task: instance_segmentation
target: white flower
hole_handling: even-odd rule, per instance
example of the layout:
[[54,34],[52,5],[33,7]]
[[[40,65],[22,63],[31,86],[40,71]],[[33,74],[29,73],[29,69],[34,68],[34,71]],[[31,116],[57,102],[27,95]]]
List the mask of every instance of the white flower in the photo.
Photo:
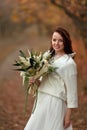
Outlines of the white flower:
[[50,56],[50,50],[49,50],[43,54],[43,58],[46,59]]
[[26,72],[22,71],[20,72],[20,76],[22,76],[23,80],[23,84],[24,86],[25,78],[25,73]]
[[34,77],[35,79],[39,78],[45,73],[48,71],[49,64],[44,64],[44,65],[40,71],[38,71]]
[[41,54],[37,56],[36,57],[37,62],[39,62],[41,58],[42,55]]
[[25,72],[23,71],[21,71],[20,73],[20,77],[21,75],[22,77],[25,76]]
[[[19,69],[23,70],[20,72],[20,76],[22,76],[23,81],[23,85],[25,85],[26,91],[28,91],[27,87],[29,87],[29,93],[32,93],[32,95],[35,95],[37,91],[37,85],[35,82],[34,84],[29,86],[29,82],[28,82],[30,78],[39,79],[40,79],[41,82],[43,78],[43,77],[47,75],[47,74],[53,71],[55,70],[53,70],[51,71],[51,67],[52,69],[55,68],[51,66],[50,61],[51,56],[50,51],[51,50],[49,50],[44,53],[40,52],[40,53],[34,51],[30,51],[28,50],[29,55],[27,58],[25,54],[24,53],[25,57],[24,58],[21,54],[19,57],[19,61],[18,61],[20,69],[19,67]],[[31,60],[31,64],[30,62]],[[31,65],[32,64],[34,65]]]
[[26,58],[26,59],[23,57],[19,56],[19,58],[21,61],[22,62],[27,66],[30,66],[30,62],[29,58]]
[[31,57],[31,53],[28,48],[29,57]]

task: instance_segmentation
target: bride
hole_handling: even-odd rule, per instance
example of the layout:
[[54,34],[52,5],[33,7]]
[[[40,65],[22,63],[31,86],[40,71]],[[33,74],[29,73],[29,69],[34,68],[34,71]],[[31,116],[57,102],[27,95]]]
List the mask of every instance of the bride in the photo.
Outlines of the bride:
[[[71,119],[72,111],[73,108],[77,108],[78,106],[77,87],[77,71],[76,64],[74,60],[74,54],[72,48],[70,37],[69,33],[64,29],[60,27],[56,28],[58,29],[55,29],[52,35],[52,40],[50,49],[51,55],[51,63],[54,67],[58,67],[55,72],[48,74],[42,81],[39,86],[38,91],[37,104],[34,113],[32,113],[30,118],[27,123],[24,129],[25,130],[73,130],[72,125]],[[30,80],[30,84],[31,84],[36,80],[32,79]]]

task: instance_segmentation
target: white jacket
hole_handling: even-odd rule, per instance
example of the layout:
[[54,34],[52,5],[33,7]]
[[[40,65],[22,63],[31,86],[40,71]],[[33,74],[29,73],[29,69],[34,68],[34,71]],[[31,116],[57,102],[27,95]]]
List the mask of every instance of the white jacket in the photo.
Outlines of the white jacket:
[[51,95],[62,99],[67,102],[67,108],[74,108],[78,107],[78,103],[77,90],[77,71],[76,64],[72,58],[72,57],[66,54],[64,55],[58,59],[52,61],[51,64],[56,67],[59,67],[56,70],[56,72],[53,72],[49,74],[43,79],[39,88],[38,91],[46,93]]

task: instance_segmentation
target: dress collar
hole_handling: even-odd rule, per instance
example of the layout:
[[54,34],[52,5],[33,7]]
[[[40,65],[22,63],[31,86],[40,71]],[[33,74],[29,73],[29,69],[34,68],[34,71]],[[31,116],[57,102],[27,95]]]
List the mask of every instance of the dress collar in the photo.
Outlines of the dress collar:
[[74,53],[67,54],[73,58],[76,54],[76,52],[72,52]]
[[53,57],[51,58],[51,62],[54,63],[57,61],[57,63],[61,62],[62,60],[63,62],[68,60],[71,56],[72,59],[76,54],[76,52],[72,52],[74,53],[66,54],[65,54],[58,58]]

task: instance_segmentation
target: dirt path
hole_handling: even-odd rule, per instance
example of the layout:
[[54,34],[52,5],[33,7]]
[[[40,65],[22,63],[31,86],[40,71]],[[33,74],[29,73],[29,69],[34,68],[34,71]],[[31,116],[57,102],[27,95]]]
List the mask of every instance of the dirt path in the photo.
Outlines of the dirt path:
[[[37,39],[33,39],[29,42],[31,43],[27,42],[26,43],[16,47],[14,51],[9,54],[3,61],[0,66],[0,130],[23,130],[24,127],[30,115],[33,103],[33,98],[29,97],[29,101],[27,109],[26,115],[24,115],[24,106],[25,98],[22,83],[22,81],[19,75],[19,73],[12,71],[13,67],[12,65],[15,58],[17,58],[18,54],[18,50],[22,49],[25,50],[26,50],[27,46],[29,48],[33,48],[37,50],[41,49],[43,50],[45,45],[46,48],[46,46],[48,47],[48,39],[44,38],[35,38]],[[82,92],[80,92],[79,95],[79,106],[78,110],[74,110],[73,115],[72,117],[74,126],[74,130],[86,130],[87,128],[87,95]],[[84,111],[83,109],[84,107]]]
[[[15,68],[11,65],[13,64],[15,59],[18,57],[20,49],[26,52],[27,52],[27,48],[31,49],[34,48],[35,50],[39,50],[40,49],[44,50],[44,46],[47,46],[47,43],[48,39],[44,38],[34,37],[33,39],[32,37],[30,41],[27,40],[27,42],[19,46],[18,47],[17,43],[14,49],[13,48],[9,48],[10,52],[7,56],[8,52],[6,52],[5,56],[0,65],[0,98],[0,130],[23,130],[24,127],[30,115],[33,103],[34,98],[29,97],[29,103],[27,109],[27,113],[25,116],[24,111],[24,109],[25,97],[22,84],[22,79],[20,77],[18,72],[15,72],[11,69]],[[5,49],[6,46],[2,47]],[[11,50],[13,49],[13,51]],[[2,51],[3,53],[3,50]]]

